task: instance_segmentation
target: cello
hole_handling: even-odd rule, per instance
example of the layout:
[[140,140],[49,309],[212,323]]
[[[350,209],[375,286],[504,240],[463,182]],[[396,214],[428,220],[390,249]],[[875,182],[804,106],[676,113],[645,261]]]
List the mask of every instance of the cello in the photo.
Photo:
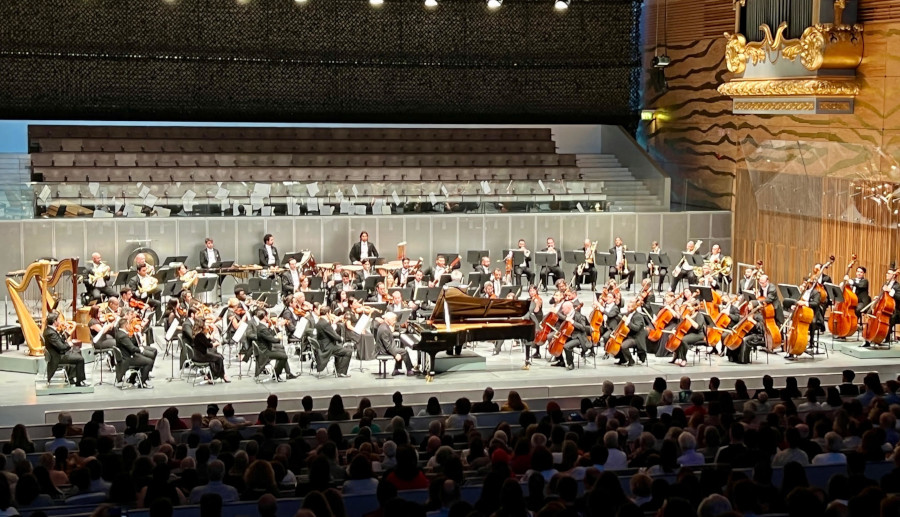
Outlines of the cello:
[[851,261],[848,265],[845,274],[845,279],[841,284],[843,301],[836,303],[829,317],[828,324],[829,331],[836,337],[846,337],[852,334],[858,327],[859,320],[856,313],[856,309],[858,305],[858,298],[851,286],[848,280],[850,272],[857,261],[857,255],[851,255]]
[[[790,355],[799,355],[803,353],[808,346],[810,337],[809,332],[809,325],[815,320],[815,313],[811,307],[803,305],[798,301],[792,309],[790,317],[786,321],[784,325],[787,331],[786,334],[787,338],[783,346],[785,352]],[[816,290],[817,283],[815,279],[811,279],[804,282],[801,286],[801,292]],[[808,285],[810,281],[814,282],[813,287]]]
[[715,319],[713,327],[707,327],[706,332],[707,343],[714,348],[722,340],[723,332],[731,323],[731,318],[729,310],[734,300],[730,300],[718,314]]
[[[863,338],[868,342],[877,344],[881,344],[890,332],[891,328],[891,318],[893,314],[895,306],[895,300],[883,289],[879,296],[870,306],[873,309],[863,315],[864,323]],[[886,283],[896,278],[896,270],[889,278]]]
[[558,357],[564,352],[564,346],[568,340],[571,337],[574,330],[574,322],[567,320],[563,321],[563,322],[555,335],[548,345],[548,352],[551,356]]
[[697,326],[697,323],[692,320],[691,318],[696,311],[692,303],[685,303],[681,311],[681,320],[674,330],[674,334],[667,340],[665,347],[668,351],[674,353],[681,345],[684,338],[691,329]]
[[604,318],[604,314],[599,309],[595,308],[592,312],[590,318],[590,325],[591,329],[590,340],[595,345],[599,342],[602,333],[601,331]]
[[753,317],[762,305],[758,304],[748,310],[748,311],[739,321],[731,331],[723,338],[723,344],[730,350],[735,350],[739,348],[747,334],[755,327],[757,323]]
[[665,327],[677,316],[670,307],[664,305],[654,318],[653,323],[653,329],[650,330],[648,334],[648,341],[654,342],[661,340]]
[[644,289],[633,302],[634,306],[621,320],[606,342],[605,347],[605,353],[611,356],[615,356],[620,353],[622,344],[627,337],[630,331],[628,327],[631,321],[632,317],[643,304],[646,297],[650,291],[649,289]]
[[536,334],[534,341],[535,346],[545,343],[550,335],[553,331],[555,326],[558,321],[558,314],[555,312],[549,312],[543,319],[541,323],[540,328]]

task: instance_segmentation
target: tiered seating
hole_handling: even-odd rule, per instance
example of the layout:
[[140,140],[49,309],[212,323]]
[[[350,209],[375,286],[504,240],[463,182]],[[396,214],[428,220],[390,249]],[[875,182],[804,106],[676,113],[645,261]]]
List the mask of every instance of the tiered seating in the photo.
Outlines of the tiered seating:
[[389,181],[574,180],[580,178],[575,155],[557,154],[549,129],[350,129],[58,126],[31,126],[29,130],[33,173],[46,182],[78,182],[267,181]]

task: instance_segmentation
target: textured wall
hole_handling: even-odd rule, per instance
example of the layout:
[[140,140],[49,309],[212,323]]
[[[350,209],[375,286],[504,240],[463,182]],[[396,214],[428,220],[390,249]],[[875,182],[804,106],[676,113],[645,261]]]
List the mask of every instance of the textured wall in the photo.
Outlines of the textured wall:
[[0,69],[11,72],[0,74],[0,113],[9,118],[56,118],[178,120],[445,122],[599,122],[621,124],[633,122],[638,101],[640,52],[637,41],[640,1],[575,2],[567,12],[556,12],[549,0],[517,0],[492,13],[482,0],[453,0],[427,11],[419,0],[392,0],[375,10],[364,0],[315,0],[302,5],[290,0],[250,1],[243,5],[231,0],[134,1],[6,0],[0,4]]
[[661,110],[659,120],[642,124],[638,137],[672,177],[673,206],[683,201],[689,205],[735,209],[735,257],[744,262],[764,259],[777,280],[795,284],[811,265],[834,253],[842,263],[853,252],[880,277],[889,262],[897,258],[897,216],[890,210],[861,195],[860,187],[872,188],[875,183],[900,179],[895,166],[900,159],[900,55],[890,49],[900,48],[900,4],[886,0],[860,0],[859,17],[865,28],[865,55],[857,74],[862,87],[853,115],[774,116],[732,115],[730,98],[719,95],[715,88],[732,77],[725,67],[723,31],[734,32],[732,2],[719,0],[669,0],[666,18],[662,0],[650,0],[644,20],[647,37],[644,51],[645,69],[653,57],[656,39],[656,12],[659,8],[659,45],[668,26],[668,53],[673,64],[665,70],[667,88],[661,88],[658,74],[645,74],[643,104]]

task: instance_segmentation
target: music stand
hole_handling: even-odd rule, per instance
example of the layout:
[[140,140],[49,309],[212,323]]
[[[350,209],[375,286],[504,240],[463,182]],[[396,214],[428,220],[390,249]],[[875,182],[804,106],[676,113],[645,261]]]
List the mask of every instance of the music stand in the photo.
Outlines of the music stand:
[[359,301],[364,302],[368,297],[368,292],[365,290],[354,290],[348,292],[348,297],[356,299]]
[[164,284],[174,279],[175,279],[176,269],[172,268],[165,267],[158,270],[153,276],[157,279],[159,284]]
[[843,290],[840,286],[830,283],[823,283],[824,286],[827,292],[830,299],[835,303],[839,303],[844,301],[843,294]]
[[648,257],[650,262],[651,261],[657,266],[661,268],[667,268],[671,266],[671,261],[667,253],[663,252],[664,253],[649,253]]
[[514,292],[516,300],[521,294],[521,286],[516,286],[510,285],[508,286],[502,286],[499,294],[499,298],[504,299],[508,296],[509,293]]
[[629,265],[629,269],[635,269],[633,266],[638,263],[637,257],[637,253],[633,251],[625,251],[623,255],[625,259]]
[[442,287],[430,287],[425,294],[425,301],[433,303],[437,303],[436,302],[442,290]]
[[216,288],[217,278],[199,278],[194,291],[195,295],[204,293],[211,292]]
[[363,290],[370,292],[375,289],[376,285],[381,282],[384,282],[385,277],[380,275],[374,275],[366,278],[363,286]]
[[160,264],[163,266],[169,265],[175,263],[185,264],[189,256],[172,256],[167,258]]
[[452,278],[450,274],[443,274],[445,275],[441,275],[440,279],[439,279],[437,287],[441,287],[445,284],[451,282]]
[[136,271],[130,270],[126,270],[124,271],[119,271],[117,275],[115,280],[112,285],[115,286],[126,285],[130,279],[137,274]]
[[412,311],[409,309],[404,309],[397,311],[393,313],[397,315],[397,326],[402,325],[408,321],[411,315]]
[[176,280],[171,280],[164,285],[162,292],[162,296],[175,297],[179,296],[179,295],[182,290],[182,283]]
[[393,287],[388,289],[388,292],[391,296],[395,292],[399,291],[403,300],[410,300],[412,295],[412,288],[405,288]]
[[370,307],[371,307],[377,310],[382,314],[384,313],[387,306],[387,304],[383,302],[369,302],[371,303],[366,303],[363,305]]
[[566,250],[562,252],[563,256],[563,262],[570,264],[580,264],[584,262],[584,254],[583,250],[579,251],[574,251]]
[[230,260],[226,261],[221,261],[210,264],[208,269],[212,270],[213,269],[226,269],[232,267],[234,263],[234,260]]
[[318,303],[321,305],[325,303],[326,292],[322,290],[313,290],[304,292],[305,300],[311,303]]
[[312,276],[314,277],[309,277],[309,286],[311,290],[318,290],[322,289],[323,281],[322,277],[316,276]]
[[468,250],[466,255],[466,259],[469,264],[476,265],[480,265],[482,257],[490,256],[488,250]]
[[707,286],[701,286],[696,284],[694,285],[689,285],[689,289],[693,292],[699,291],[699,296],[696,297],[705,302],[713,302],[712,288]]
[[526,261],[525,255],[524,251],[516,249],[512,251],[513,255],[513,265],[516,266],[525,263]]
[[279,293],[275,292],[266,292],[268,293],[263,293],[259,296],[258,300],[265,302],[267,306],[272,307],[278,304],[279,300]]
[[692,254],[687,252],[682,252],[686,260],[686,263],[690,264],[691,267],[702,267],[704,264],[704,260],[703,256],[695,253]]
[[483,273],[470,272],[467,278],[469,286],[473,286],[479,288],[484,285],[484,283],[492,277],[492,275]]
[[283,266],[287,264],[292,258],[299,262],[302,257],[303,253],[301,252],[290,252],[292,253],[287,253],[282,257],[281,264]]
[[785,300],[789,299],[798,300],[801,298],[802,294],[799,289],[799,287],[795,285],[785,284],[778,284],[777,287],[778,287],[777,291],[781,294],[782,299]]
[[540,268],[547,267],[553,267],[558,265],[558,255],[554,252],[535,252],[535,265]]

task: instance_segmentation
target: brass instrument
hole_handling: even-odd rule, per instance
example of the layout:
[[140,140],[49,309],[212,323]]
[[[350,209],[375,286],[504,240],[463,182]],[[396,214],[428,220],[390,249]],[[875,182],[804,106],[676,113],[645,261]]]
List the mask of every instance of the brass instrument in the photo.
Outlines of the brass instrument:
[[[622,265],[619,272],[623,274],[629,272],[627,259],[625,253],[626,251],[627,253],[627,245],[623,244],[623,256]],[[596,242],[592,244],[592,248],[596,248]]]
[[[681,259],[673,270],[673,276],[679,276],[682,271],[682,266],[686,261],[683,255]],[[690,253],[692,255],[696,253],[702,244],[702,240],[698,240],[693,248]]]
[[94,272],[89,274],[89,283],[92,285],[96,283],[97,281],[102,279],[111,273],[111,268],[105,263],[101,262],[98,266],[94,271]]
[[158,280],[152,276],[148,275],[141,278],[140,277],[138,291],[143,294],[147,294],[154,290],[158,287]]
[[593,241],[588,249],[584,253],[585,259],[583,263],[578,265],[576,269],[576,276],[581,276],[584,272],[584,270],[588,268],[589,264],[593,264],[598,241]]
[[190,270],[178,280],[182,282],[184,290],[189,290],[194,287],[197,283],[199,279],[199,273],[195,270]]

